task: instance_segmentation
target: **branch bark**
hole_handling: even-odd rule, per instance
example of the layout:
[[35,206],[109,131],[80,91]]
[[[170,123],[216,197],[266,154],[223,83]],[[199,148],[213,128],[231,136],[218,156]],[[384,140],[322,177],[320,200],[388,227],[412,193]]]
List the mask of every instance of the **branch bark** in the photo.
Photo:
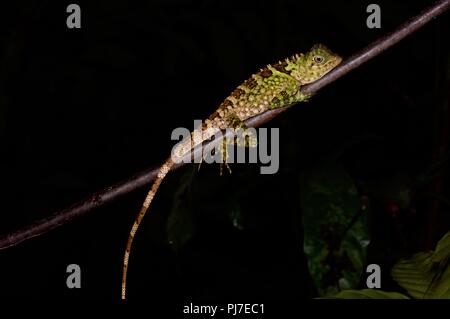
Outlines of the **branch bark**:
[[[91,212],[97,208],[113,201],[131,192],[151,183],[155,178],[159,167],[155,167],[139,173],[126,180],[97,192],[65,209],[61,210],[46,218],[24,227],[23,228],[0,237],[0,250],[14,246],[24,241],[46,233],[53,229]],[[357,53],[348,58],[338,67],[319,80],[302,88],[302,92],[310,94],[314,94],[322,88],[331,83],[384,51],[397,43],[407,36],[421,28],[429,22],[450,8],[450,0],[439,0],[416,16],[410,19],[400,26],[394,31],[372,43]],[[264,124],[290,108],[290,106],[283,108],[269,111],[251,118],[246,121],[247,126],[252,127],[257,127]],[[213,148],[221,140],[217,139],[206,144],[207,149]],[[184,164],[179,164],[173,168],[176,169]]]

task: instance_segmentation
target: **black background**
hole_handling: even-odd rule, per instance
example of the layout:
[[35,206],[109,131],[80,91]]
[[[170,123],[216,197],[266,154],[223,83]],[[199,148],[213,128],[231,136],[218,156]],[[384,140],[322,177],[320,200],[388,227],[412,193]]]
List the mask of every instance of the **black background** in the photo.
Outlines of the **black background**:
[[[193,128],[193,119],[205,118],[241,82],[261,67],[297,52],[308,50],[314,43],[321,42],[345,57],[357,51],[417,13],[432,1],[376,1],[382,7],[382,29],[372,30],[365,26],[369,1],[142,1],[78,1],[82,14],[82,29],[67,29],[66,22],[68,1],[41,1],[16,1],[1,5],[0,116],[1,165],[0,170],[0,233],[6,233],[50,214],[98,190],[164,160],[173,145],[169,135],[175,127]],[[193,181],[191,202],[195,210],[196,233],[181,250],[175,251],[167,244],[166,220],[178,179],[188,167],[169,175],[135,241],[129,272],[129,300],[161,301],[216,300],[299,300],[316,296],[302,251],[302,229],[298,198],[298,175],[348,142],[375,135],[378,140],[365,143],[345,156],[342,164],[358,179],[373,179],[401,172],[417,172],[430,165],[439,134],[438,100],[442,94],[443,63],[448,57],[449,17],[447,13],[373,60],[325,88],[308,103],[293,108],[265,126],[280,128],[281,144],[280,171],[275,175],[258,175],[258,166],[234,166],[232,175],[218,176],[218,166],[204,165]],[[119,302],[123,251],[129,230],[147,190],[140,190],[45,235],[0,252],[0,297],[103,299]],[[224,216],[234,188],[239,190],[240,202],[248,217],[243,231],[235,229]],[[72,263],[80,264],[82,271],[82,289],[69,290],[66,286],[66,266]],[[449,228],[448,214],[438,218],[431,234],[418,233],[414,248],[421,247],[420,237],[431,236],[435,241]],[[381,247],[396,246],[382,224],[378,232]]]

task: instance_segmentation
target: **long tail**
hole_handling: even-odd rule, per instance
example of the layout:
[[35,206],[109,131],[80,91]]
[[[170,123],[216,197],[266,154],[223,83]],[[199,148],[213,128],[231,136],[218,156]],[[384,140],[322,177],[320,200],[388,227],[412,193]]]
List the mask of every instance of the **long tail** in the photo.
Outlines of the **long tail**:
[[143,203],[143,205],[138,215],[137,215],[134,223],[129,234],[123,262],[122,290],[122,299],[126,299],[126,282],[129,259],[132,243],[138,228],[150,205],[161,183],[174,164],[174,163],[170,157],[160,168],[158,172],[157,177],[154,182]]

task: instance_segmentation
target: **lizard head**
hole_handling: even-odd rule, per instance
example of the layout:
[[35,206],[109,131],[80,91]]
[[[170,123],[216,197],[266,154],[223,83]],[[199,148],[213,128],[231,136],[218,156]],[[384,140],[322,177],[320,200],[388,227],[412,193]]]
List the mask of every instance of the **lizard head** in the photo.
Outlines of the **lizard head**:
[[296,55],[292,57],[286,69],[290,69],[290,75],[292,76],[302,84],[312,83],[322,77],[336,67],[343,60],[340,56],[334,53],[322,44],[316,44],[305,54]]

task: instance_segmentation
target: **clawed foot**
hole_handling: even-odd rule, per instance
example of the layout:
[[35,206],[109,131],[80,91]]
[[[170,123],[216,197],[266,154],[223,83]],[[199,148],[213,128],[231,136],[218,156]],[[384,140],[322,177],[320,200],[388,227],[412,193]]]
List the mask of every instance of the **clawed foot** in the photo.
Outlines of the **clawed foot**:
[[232,171],[229,165],[227,164],[229,163],[224,162],[226,163],[220,163],[220,176],[222,176],[223,170],[223,166],[225,165],[227,167],[229,174],[232,174]]

